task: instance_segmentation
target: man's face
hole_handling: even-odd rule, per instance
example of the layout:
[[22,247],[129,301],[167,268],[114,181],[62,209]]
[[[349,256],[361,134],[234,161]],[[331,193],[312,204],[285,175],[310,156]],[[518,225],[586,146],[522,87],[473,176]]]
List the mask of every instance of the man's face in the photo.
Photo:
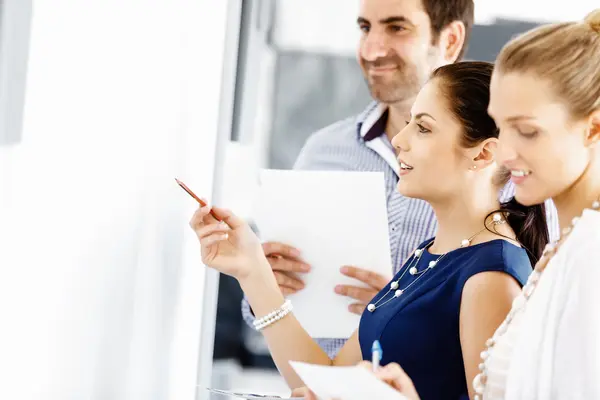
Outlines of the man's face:
[[433,70],[444,63],[440,51],[433,43],[430,20],[420,0],[362,0],[357,22],[362,32],[358,50],[358,60],[373,98],[381,102],[389,104],[414,98]]

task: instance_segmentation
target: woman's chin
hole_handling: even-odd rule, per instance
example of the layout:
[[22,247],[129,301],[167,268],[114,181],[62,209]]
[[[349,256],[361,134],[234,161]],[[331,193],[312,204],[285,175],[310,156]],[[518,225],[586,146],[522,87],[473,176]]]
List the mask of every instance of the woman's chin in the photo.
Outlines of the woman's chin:
[[399,193],[403,196],[413,198],[419,198],[418,193],[420,193],[410,186],[414,186],[408,182],[404,181],[404,183],[401,178],[398,183],[396,188]]
[[544,203],[547,197],[539,193],[534,193],[530,191],[524,190],[517,188],[515,192],[515,198],[518,202],[524,206],[528,207]]

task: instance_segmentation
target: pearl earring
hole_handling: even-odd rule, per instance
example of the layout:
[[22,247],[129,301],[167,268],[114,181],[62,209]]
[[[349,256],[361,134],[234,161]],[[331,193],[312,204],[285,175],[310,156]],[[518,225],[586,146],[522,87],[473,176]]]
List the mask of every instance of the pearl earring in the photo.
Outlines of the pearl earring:
[[471,169],[476,170],[477,168],[477,166],[475,165],[471,167],[473,168]]

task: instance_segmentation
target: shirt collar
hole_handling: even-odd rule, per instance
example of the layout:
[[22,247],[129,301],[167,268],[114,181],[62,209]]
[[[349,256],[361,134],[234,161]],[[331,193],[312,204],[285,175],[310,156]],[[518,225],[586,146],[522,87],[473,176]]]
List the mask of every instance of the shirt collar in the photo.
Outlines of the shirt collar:
[[368,142],[384,134],[388,118],[389,111],[387,106],[381,103],[372,102],[363,113],[358,116],[357,123],[357,131],[358,135],[363,141]]

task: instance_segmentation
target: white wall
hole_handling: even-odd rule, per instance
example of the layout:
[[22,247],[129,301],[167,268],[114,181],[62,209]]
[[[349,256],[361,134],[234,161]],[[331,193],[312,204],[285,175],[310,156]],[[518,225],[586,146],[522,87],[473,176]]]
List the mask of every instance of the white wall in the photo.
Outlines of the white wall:
[[227,4],[210,0],[34,0],[34,5],[22,144],[0,150],[0,286],[0,398],[59,400],[80,399],[190,399],[195,397],[205,277],[198,248],[186,223],[196,205],[176,186],[173,177],[179,176],[198,192],[210,198],[213,188]]

